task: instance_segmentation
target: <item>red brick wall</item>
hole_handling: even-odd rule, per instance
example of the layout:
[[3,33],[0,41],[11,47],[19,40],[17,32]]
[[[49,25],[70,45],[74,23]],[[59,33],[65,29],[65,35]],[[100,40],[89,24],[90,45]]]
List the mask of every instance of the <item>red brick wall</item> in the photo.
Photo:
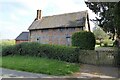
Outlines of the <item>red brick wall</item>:
[[[34,30],[30,31],[30,41],[33,42],[39,42],[45,44],[54,44],[67,45],[68,44],[67,38],[66,40],[66,35],[71,36],[73,36],[71,35],[75,32],[77,32],[83,29],[79,28],[69,28],[67,29],[55,29],[41,30]],[[70,45],[71,43],[72,42],[69,43]]]
[[29,42],[29,41],[17,40],[16,39],[16,44],[19,44],[25,42]]

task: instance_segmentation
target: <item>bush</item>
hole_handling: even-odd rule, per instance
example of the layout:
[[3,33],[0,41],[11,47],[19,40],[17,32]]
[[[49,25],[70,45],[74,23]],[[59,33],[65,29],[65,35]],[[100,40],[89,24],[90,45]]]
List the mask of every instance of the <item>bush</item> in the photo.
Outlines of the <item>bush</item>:
[[[13,48],[13,46],[12,45],[15,45],[15,40],[0,40],[0,56],[2,56],[2,51],[3,49],[6,49],[6,51],[3,53],[3,55],[6,55],[9,54],[9,52],[11,53],[12,52],[12,49],[11,48]],[[8,51],[10,51],[8,52]]]
[[8,46],[2,46],[2,56],[13,55],[11,54],[15,52],[15,46],[14,45],[10,45]]
[[80,54],[76,51],[77,49],[72,47],[62,46],[55,45],[41,44],[33,42],[31,43],[23,43],[12,46],[9,46],[3,49],[2,53],[4,54],[2,54],[3,56],[10,55],[24,55],[22,56],[26,55],[31,56],[43,57],[52,59],[56,59],[69,62],[78,62],[78,54]]
[[87,50],[94,50],[95,46],[95,37],[93,33],[91,32],[82,31],[80,32],[74,33],[72,36],[72,45],[80,48],[80,49]]

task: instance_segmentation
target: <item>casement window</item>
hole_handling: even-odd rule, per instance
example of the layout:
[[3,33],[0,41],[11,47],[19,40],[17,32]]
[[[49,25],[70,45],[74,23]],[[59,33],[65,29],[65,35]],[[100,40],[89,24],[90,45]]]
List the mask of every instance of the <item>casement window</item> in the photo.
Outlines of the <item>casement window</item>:
[[76,29],[74,28],[69,28],[68,27],[69,31],[74,31]]
[[71,42],[71,38],[70,35],[66,34],[66,42],[67,44],[65,45],[70,46]]

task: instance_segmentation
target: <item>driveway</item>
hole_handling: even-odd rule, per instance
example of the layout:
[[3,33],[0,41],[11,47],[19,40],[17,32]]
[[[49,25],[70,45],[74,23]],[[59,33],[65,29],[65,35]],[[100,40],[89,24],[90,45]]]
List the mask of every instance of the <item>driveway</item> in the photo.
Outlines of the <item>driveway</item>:
[[76,77],[81,77],[79,76],[90,78],[119,78],[120,76],[120,68],[115,67],[111,67],[99,66],[91,65],[83,64],[85,65],[81,65],[80,72],[72,74]]

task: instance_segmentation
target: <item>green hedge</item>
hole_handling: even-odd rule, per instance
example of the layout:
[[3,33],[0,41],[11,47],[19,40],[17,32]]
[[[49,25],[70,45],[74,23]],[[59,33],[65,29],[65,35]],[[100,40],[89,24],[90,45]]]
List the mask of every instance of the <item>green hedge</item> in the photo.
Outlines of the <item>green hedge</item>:
[[78,56],[79,58],[78,53],[76,50],[78,49],[72,47],[62,46],[55,45],[41,44],[33,42],[29,43],[22,43],[17,45],[5,47],[2,51],[2,55],[4,56],[11,55],[21,55],[26,56],[24,55],[28,56],[26,55],[31,56],[44,57],[52,59],[56,59],[69,62],[78,62]]
[[72,35],[72,46],[75,46],[81,48],[79,49],[88,50],[94,50],[95,46],[95,37],[93,33],[92,32],[82,31],[81,32],[77,32]]

